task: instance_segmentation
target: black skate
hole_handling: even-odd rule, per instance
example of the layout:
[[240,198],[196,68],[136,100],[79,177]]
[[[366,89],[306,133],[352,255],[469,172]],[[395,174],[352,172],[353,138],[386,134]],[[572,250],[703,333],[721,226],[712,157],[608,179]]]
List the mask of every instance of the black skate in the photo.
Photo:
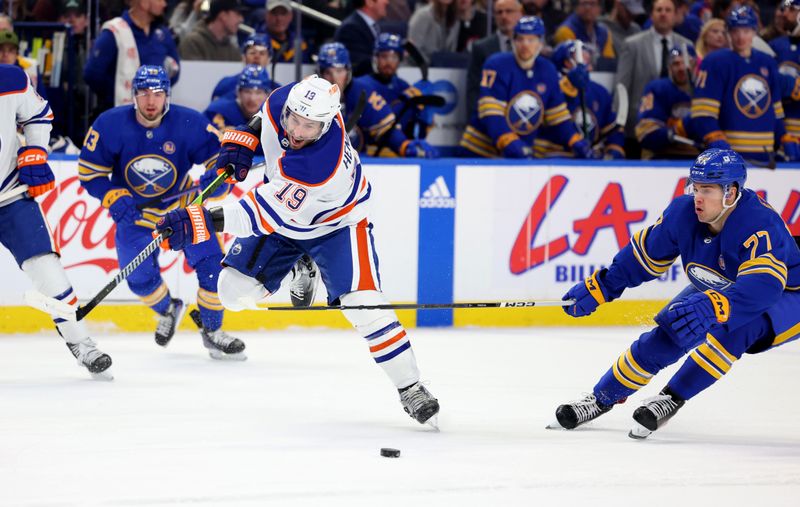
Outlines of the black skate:
[[598,403],[594,394],[591,393],[586,395],[581,399],[570,403],[561,405],[557,408],[556,413],[557,424],[552,422],[547,428],[550,429],[556,429],[559,427],[570,430],[595,419],[611,410],[614,405],[602,405]]
[[97,349],[95,342],[89,338],[76,343],[70,343],[66,342],[66,344],[72,354],[77,360],[79,366],[86,367],[94,379],[101,380],[113,380],[113,377],[108,369],[112,363],[110,356]]
[[158,319],[157,329],[155,333],[155,342],[162,347],[166,347],[174,336],[175,332],[183,317],[186,310],[186,306],[182,300],[175,298],[171,299],[169,307],[165,314],[159,316]]
[[406,388],[399,390],[400,400],[405,411],[414,419],[421,424],[428,424],[437,429],[438,425],[437,415],[440,409],[438,401],[419,381]]
[[295,264],[292,269],[292,280],[290,284],[290,296],[293,307],[307,307],[313,304],[315,297],[319,280],[319,271],[315,262],[307,255],[303,255]]
[[678,397],[666,387],[660,394],[654,397],[643,400],[643,404],[634,411],[633,418],[636,423],[629,433],[629,437],[636,439],[642,439],[647,438],[650,434],[666,424],[667,421],[676,414],[679,409],[685,404],[685,400]]
[[209,352],[211,358],[219,360],[235,360],[242,361],[248,359],[244,353],[245,345],[242,341],[229,335],[220,329],[213,331],[209,331],[204,327],[199,310],[195,309],[190,312],[190,317],[200,331],[203,339],[203,343]]

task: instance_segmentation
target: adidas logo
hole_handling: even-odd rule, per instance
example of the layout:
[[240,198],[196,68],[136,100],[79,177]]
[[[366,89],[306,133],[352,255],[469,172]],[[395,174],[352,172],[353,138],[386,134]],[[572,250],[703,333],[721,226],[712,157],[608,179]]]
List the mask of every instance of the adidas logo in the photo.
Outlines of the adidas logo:
[[420,208],[455,208],[455,199],[451,194],[443,177],[444,176],[439,176],[423,193],[419,201]]

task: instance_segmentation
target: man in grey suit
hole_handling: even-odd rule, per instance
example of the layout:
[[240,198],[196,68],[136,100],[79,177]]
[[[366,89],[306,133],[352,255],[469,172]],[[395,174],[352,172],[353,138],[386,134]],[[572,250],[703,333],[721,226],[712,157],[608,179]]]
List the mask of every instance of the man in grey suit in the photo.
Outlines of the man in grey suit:
[[673,47],[680,47],[684,44],[692,44],[689,40],[672,31],[676,20],[676,5],[673,0],[655,0],[652,7],[651,16],[652,24],[651,28],[627,38],[619,62],[616,80],[627,89],[629,98],[628,117],[625,130],[626,148],[629,158],[638,158],[638,144],[635,139],[635,128],[640,101],[644,88],[651,80],[668,76],[669,52]]
[[493,10],[495,23],[498,28],[495,33],[475,42],[472,47],[470,61],[467,74],[467,84],[466,91],[468,120],[476,110],[479,96],[482,70],[484,64],[488,57],[497,52],[511,50],[511,37],[516,24],[522,16],[522,5],[519,0],[498,0],[494,3]]

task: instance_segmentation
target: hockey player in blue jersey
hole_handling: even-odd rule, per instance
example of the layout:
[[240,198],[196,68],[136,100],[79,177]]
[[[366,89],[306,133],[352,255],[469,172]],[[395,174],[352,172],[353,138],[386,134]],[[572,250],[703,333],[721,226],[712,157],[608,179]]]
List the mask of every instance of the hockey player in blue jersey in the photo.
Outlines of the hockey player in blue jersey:
[[[592,69],[592,58],[590,50],[577,40],[569,40],[558,45],[550,59],[563,76],[560,81],[560,87],[566,99],[567,106],[578,130],[583,132],[584,122],[587,131],[583,133],[594,146],[602,143],[604,156],[609,159],[625,159],[624,144],[624,134],[622,128],[616,124],[616,120],[612,105],[612,97],[602,85],[591,81],[589,73]],[[544,127],[534,144],[536,158],[561,157],[573,157],[572,152],[554,140],[558,127]],[[575,54],[579,46],[582,46],[583,58],[579,64]],[[586,118],[583,114],[583,104],[586,109]]]
[[[30,78],[21,67],[0,64],[0,244],[9,250],[17,264],[30,280],[36,290],[47,296],[77,307],[78,299],[59,259],[60,251],[50,231],[40,206],[33,198],[51,191],[55,186],[55,176],[48,162],[47,147],[54,117],[48,102],[37,93]],[[89,335],[84,321],[68,321],[54,316],[55,327],[80,366],[86,367],[93,376],[108,380],[113,378],[108,369],[112,363],[111,357],[99,350]],[[22,145],[18,128],[26,142]],[[20,186],[27,185],[27,191]]]
[[[195,205],[168,213],[157,228],[163,233],[170,231],[169,242],[172,249],[190,248],[200,237],[224,231],[238,237],[226,257],[219,281],[220,299],[227,309],[239,311],[264,301],[279,288],[282,281],[300,255],[309,254],[318,262],[328,295],[328,303],[346,306],[381,305],[387,303],[380,286],[379,261],[372,235],[373,224],[369,220],[370,200],[375,194],[345,131],[345,124],[340,112],[340,88],[315,75],[273,91],[259,114],[244,126],[225,132],[217,166],[235,165],[234,175],[239,181],[246,177],[259,142],[266,160],[265,183],[249,192],[239,201],[209,210]],[[342,312],[365,339],[373,358],[398,390],[404,410],[418,422],[433,424],[440,404],[420,381],[420,373],[406,331],[393,311],[384,309],[362,310],[347,309]]]
[[484,66],[477,112],[473,116],[462,137],[460,143],[465,155],[491,158],[500,157],[519,159],[532,158],[534,142],[545,125],[553,128],[552,137],[557,143],[568,147],[577,158],[597,158],[589,144],[578,131],[571,119],[564,97],[560,89],[558,72],[550,61],[538,57],[543,43],[545,28],[540,18],[533,16],[520,18],[514,29],[512,52],[497,53],[489,57]]
[[679,256],[691,283],[657,314],[655,328],[642,334],[617,360],[588,395],[581,400],[558,407],[556,417],[561,427],[571,429],[599,417],[649,383],[658,372],[688,354],[687,358],[658,396],[645,400],[633,413],[635,424],[629,436],[643,439],[662,426],[688,401],[723,377],[744,354],[763,352],[800,337],[800,251],[780,215],[753,191],[745,188],[746,170],[743,158],[732,150],[709,149],[696,158],[689,172],[689,185],[692,195],[681,196],[673,200],[654,224],[634,234],[629,244],[616,255],[608,268],[599,270],[569,290],[563,299],[575,299],[575,305],[564,309],[573,318],[592,314],[599,305],[619,298],[624,290],[658,278]]
[[[171,209],[186,206],[194,197],[190,194],[170,204],[152,205],[140,211],[138,206],[156,197],[165,197],[186,190],[194,185],[189,171],[195,163],[209,168],[200,179],[201,186],[206,188],[217,176],[213,167],[219,146],[218,133],[199,112],[169,103],[170,83],[163,68],[156,66],[142,66],[137,70],[133,83],[134,104],[110,109],[99,116],[88,132],[78,162],[80,184],[109,211],[116,225],[115,239],[119,265],[127,265],[152,240],[151,233],[156,223]],[[225,357],[243,359],[244,343],[222,331],[223,309],[217,293],[217,279],[223,254],[219,240],[214,235],[209,240],[185,250],[186,260],[196,272],[199,285],[197,299],[203,326],[201,330],[204,345],[215,360]],[[167,346],[186,311],[185,302],[173,297],[161,275],[156,251],[127,278],[128,287],[159,315],[155,339],[160,346]],[[224,184],[215,195],[221,195],[230,188]]]
[[221,98],[212,102],[204,113],[209,120],[217,129],[222,130],[246,123],[251,117],[259,111],[271,89],[271,81],[267,72],[263,67],[255,65],[247,65],[238,78],[235,98]]
[[[362,92],[366,101],[363,112],[356,123],[356,127],[351,135],[354,141],[354,147],[359,151],[374,156],[398,156],[412,158],[434,158],[438,156],[438,151],[424,140],[408,139],[399,127],[394,114],[386,98],[367,82],[352,79],[351,64],[348,51],[343,44],[336,42],[321,45],[317,63],[320,76],[339,86],[342,91],[343,102],[342,113],[345,119],[356,109]],[[383,150],[385,146],[390,152]]]
[[[783,101],[785,116],[785,125],[787,133],[796,138],[800,138],[800,24],[795,22],[791,33],[777,38],[768,43],[776,54],[775,58],[778,66],[778,70],[783,78]],[[796,15],[800,12],[800,0],[784,0],[783,8]]]
[[[690,116],[692,89],[692,70],[696,63],[696,53],[693,47],[688,45],[683,48],[675,47],[670,51],[669,70],[669,77],[654,80],[647,84],[643,92],[638,111],[638,121],[635,129],[637,138],[643,148],[642,159],[663,158],[695,158],[699,153],[697,149],[691,142],[693,135]],[[679,142],[675,141],[677,135],[689,141]]]
[[[251,65],[261,66],[261,67],[268,70],[271,60],[272,50],[269,35],[256,33],[248,37],[242,47],[242,57],[245,68]],[[212,93],[212,102],[222,98],[235,99],[237,94],[237,87],[241,73],[223,77],[216,85]],[[270,79],[269,82],[269,90],[277,88],[281,85]]]
[[691,108],[692,126],[706,147],[729,148],[739,152],[746,159],[762,164],[773,159],[776,145],[780,147],[785,160],[800,160],[800,148],[797,138],[785,132],[784,112],[781,100],[781,82],[774,58],[751,47],[758,25],[758,19],[751,7],[743,6],[732,10],[726,21],[730,34],[732,49],[721,49],[708,54],[701,63]]

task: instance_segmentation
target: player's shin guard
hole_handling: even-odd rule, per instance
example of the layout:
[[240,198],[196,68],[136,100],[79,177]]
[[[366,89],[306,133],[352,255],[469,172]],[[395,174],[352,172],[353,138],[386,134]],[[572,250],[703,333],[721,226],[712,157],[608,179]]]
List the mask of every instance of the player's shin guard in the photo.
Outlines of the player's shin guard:
[[682,366],[669,382],[669,388],[684,400],[690,399],[713,384],[727,373],[738,358],[730,352],[712,335],[708,334],[705,342],[692,351]]
[[224,308],[217,292],[219,274],[221,269],[219,263],[220,260],[218,256],[208,256],[194,265],[197,276],[199,286],[197,294],[197,301],[203,325],[207,330],[215,331],[222,327]]
[[169,290],[165,282],[159,278],[155,278],[142,285],[131,283],[128,284],[131,291],[139,297],[143,303],[150,307],[153,311],[160,315],[164,315],[169,310],[171,299]]
[[[420,376],[415,357],[405,330],[398,320],[395,312],[388,310],[343,310],[344,315],[366,340],[374,360],[386,373],[398,389],[406,388],[418,382]],[[375,291],[357,291],[340,296],[341,304],[347,306],[388,304],[382,293]]]

